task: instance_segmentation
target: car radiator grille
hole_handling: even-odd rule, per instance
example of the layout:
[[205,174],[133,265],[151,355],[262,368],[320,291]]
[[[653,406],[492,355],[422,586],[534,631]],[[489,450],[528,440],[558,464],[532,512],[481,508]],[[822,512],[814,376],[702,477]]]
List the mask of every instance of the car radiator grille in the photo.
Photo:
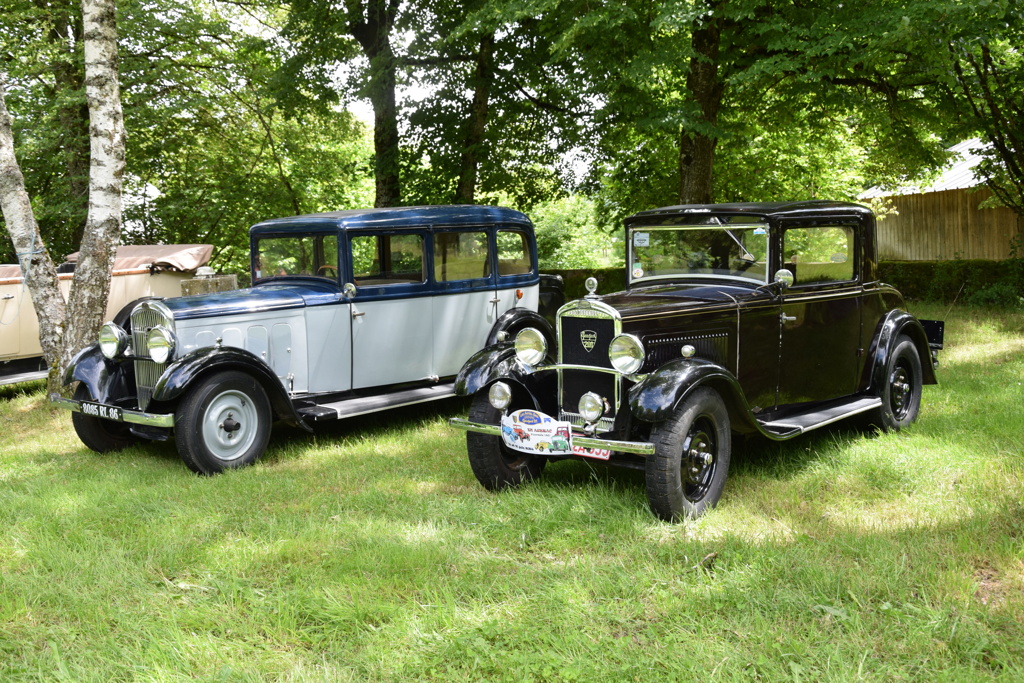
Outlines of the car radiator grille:
[[[615,321],[602,312],[590,309],[577,309],[562,315],[559,320],[560,362],[564,364],[612,368],[607,349],[615,335]],[[609,373],[566,369],[560,371],[560,418],[577,425],[583,425],[585,421],[577,412],[580,397],[587,392],[593,392],[607,399],[611,405],[611,411],[598,422],[598,426],[606,431],[612,428],[617,407],[619,376]]]
[[138,404],[139,410],[146,410],[152,398],[154,388],[166,365],[155,363],[146,356],[147,342],[147,335],[150,329],[159,325],[169,323],[160,313],[144,306],[138,306],[131,315],[133,352],[137,355],[134,364]]

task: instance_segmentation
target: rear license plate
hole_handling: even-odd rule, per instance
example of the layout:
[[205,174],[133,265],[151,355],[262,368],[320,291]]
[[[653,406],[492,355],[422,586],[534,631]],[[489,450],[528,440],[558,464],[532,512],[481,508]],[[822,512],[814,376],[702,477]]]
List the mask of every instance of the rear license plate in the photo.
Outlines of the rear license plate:
[[122,408],[93,402],[82,401],[80,405],[82,414],[119,422],[123,421],[123,413]]
[[605,460],[610,458],[611,450],[584,448],[573,444],[572,430],[569,422],[559,421],[538,411],[532,410],[519,410],[502,417],[501,421],[502,439],[506,447],[520,452],[543,455],[575,455]]

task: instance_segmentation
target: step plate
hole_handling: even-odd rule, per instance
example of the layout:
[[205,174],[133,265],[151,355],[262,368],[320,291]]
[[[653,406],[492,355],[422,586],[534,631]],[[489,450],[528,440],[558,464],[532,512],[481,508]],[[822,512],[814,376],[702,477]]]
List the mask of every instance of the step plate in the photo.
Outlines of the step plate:
[[314,406],[305,406],[299,409],[299,413],[305,418],[315,421],[334,420],[367,414],[387,409],[444,399],[454,396],[454,382],[374,396],[362,396]]
[[792,415],[780,420],[761,423],[762,428],[775,434],[788,436],[799,434],[831,424],[840,420],[878,408],[882,402],[879,397],[867,397],[853,400],[821,410],[800,414]]

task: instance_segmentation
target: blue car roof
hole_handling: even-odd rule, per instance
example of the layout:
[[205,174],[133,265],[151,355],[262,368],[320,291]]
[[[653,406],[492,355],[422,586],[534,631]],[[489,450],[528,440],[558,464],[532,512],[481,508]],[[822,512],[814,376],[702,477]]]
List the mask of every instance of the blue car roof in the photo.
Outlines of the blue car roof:
[[449,205],[359,209],[277,218],[260,222],[250,228],[250,234],[290,232],[302,232],[319,229],[336,230],[416,228],[433,225],[446,226],[497,224],[511,224],[529,228],[532,224],[526,215],[518,211],[501,207],[472,205]]

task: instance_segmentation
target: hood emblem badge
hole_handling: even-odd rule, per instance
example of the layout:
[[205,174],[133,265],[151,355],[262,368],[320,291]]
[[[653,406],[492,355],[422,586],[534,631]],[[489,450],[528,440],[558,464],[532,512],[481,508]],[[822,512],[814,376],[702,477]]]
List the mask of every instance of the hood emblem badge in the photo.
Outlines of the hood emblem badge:
[[583,330],[580,334],[580,338],[582,345],[587,352],[592,351],[596,344],[597,340],[597,333],[591,330]]

